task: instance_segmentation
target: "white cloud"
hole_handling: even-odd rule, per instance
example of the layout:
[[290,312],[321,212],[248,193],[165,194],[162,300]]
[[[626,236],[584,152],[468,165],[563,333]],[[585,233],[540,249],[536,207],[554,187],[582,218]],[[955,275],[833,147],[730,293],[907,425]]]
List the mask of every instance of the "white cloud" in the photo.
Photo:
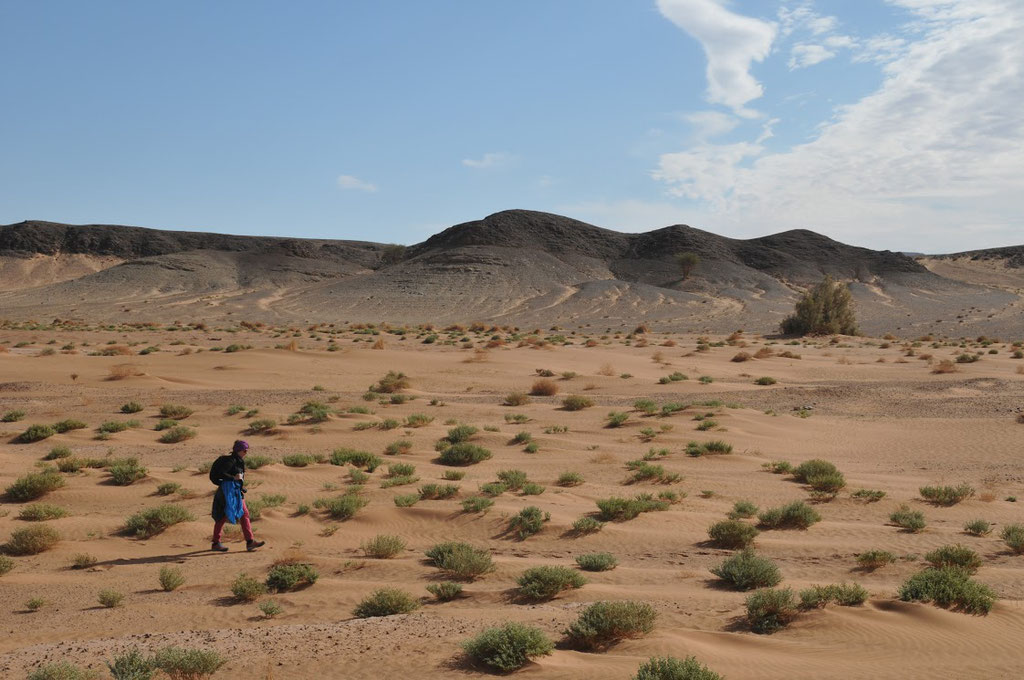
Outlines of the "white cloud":
[[[1020,76],[1024,55],[1024,4],[1016,0],[887,0],[914,13],[916,23],[908,43],[895,49],[883,67],[884,79],[877,91],[850,105],[839,108],[813,141],[772,154],[755,144],[701,145],[681,153],[664,154],[654,175],[672,195],[694,199],[703,207],[705,223],[740,230],[806,227],[860,243],[875,239],[909,249],[931,251],[1006,244],[1024,240],[1024,192],[1020,192],[1020,179],[1024,174],[1024,80]],[[963,233],[973,232],[978,239],[965,243]]]
[[750,74],[751,63],[763,61],[768,55],[777,32],[776,24],[731,12],[718,0],[657,0],[657,5],[662,15],[700,42],[707,58],[708,101],[732,108],[739,116],[754,117],[759,114],[745,107],[748,103],[762,96],[764,87]]
[[354,190],[366,192],[375,192],[379,189],[376,185],[362,180],[352,175],[340,175],[337,179],[337,183],[340,188],[344,190]]
[[834,57],[837,54],[821,45],[800,43],[794,46],[791,51],[791,55],[788,65],[791,70],[812,66]]
[[464,166],[476,169],[488,169],[502,166],[513,158],[509,154],[495,152],[491,153],[486,153],[479,159],[474,159],[466,158],[461,161]]
[[734,116],[717,111],[708,110],[688,113],[683,115],[683,119],[692,125],[695,139],[703,140],[713,138],[730,132],[736,128],[740,121]]

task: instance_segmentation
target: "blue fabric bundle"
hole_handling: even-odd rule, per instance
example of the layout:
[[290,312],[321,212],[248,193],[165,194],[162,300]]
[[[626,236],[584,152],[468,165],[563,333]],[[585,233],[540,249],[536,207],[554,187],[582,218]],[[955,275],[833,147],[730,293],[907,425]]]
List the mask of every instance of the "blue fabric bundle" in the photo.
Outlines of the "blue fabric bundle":
[[241,490],[242,486],[242,482],[237,480],[228,480],[221,483],[219,492],[223,494],[224,502],[224,515],[230,524],[236,524],[244,514],[243,505],[243,499]]

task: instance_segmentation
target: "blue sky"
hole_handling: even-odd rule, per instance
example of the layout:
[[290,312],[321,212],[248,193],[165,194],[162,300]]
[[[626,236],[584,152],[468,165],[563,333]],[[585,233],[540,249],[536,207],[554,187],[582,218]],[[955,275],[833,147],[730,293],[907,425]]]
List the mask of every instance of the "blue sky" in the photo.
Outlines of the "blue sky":
[[1024,4],[1018,0],[529,0],[515,3],[457,1],[139,2],[137,1],[0,3],[0,150],[0,224],[28,219],[414,243],[450,225],[509,208],[544,209],[623,231],[644,231],[680,222],[742,239],[792,228],[810,228],[846,242],[874,248],[938,252],[1024,243],[1024,40]]

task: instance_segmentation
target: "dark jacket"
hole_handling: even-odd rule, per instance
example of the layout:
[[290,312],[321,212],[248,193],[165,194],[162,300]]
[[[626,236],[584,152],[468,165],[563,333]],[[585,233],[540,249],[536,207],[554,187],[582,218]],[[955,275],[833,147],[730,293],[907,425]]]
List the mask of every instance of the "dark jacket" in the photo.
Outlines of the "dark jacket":
[[[218,457],[211,467],[209,474],[210,481],[218,486],[212,505],[211,515],[214,520],[218,520],[226,515],[226,499],[221,484],[226,481],[233,479],[235,474],[245,474],[245,464],[242,458],[232,453]],[[246,490],[243,485],[240,490],[243,497]]]

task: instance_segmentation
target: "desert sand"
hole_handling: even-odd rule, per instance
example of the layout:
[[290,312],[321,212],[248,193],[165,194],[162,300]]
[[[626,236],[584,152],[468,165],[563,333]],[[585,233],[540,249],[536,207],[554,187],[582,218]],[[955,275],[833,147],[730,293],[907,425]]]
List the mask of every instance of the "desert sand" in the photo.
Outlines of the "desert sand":
[[[16,328],[9,324],[0,334],[0,412],[23,410],[23,419],[0,424],[0,482],[6,487],[36,468],[53,447],[66,444],[77,458],[137,457],[149,474],[131,485],[114,486],[103,468],[63,474],[67,484],[37,501],[64,507],[69,516],[47,521],[63,538],[54,548],[36,555],[12,557],[16,566],[0,579],[0,677],[21,678],[41,663],[64,660],[106,672],[104,661],[133,646],[152,651],[169,644],[217,649],[229,660],[217,678],[470,678],[490,675],[463,658],[459,643],[489,626],[514,620],[538,626],[557,642],[584,605],[601,600],[639,600],[658,611],[654,632],[595,653],[559,646],[516,673],[534,679],[626,679],[651,655],[691,656],[730,680],[813,678],[1020,678],[1024,629],[1024,556],[1012,554],[998,535],[1004,525],[1024,520],[1024,424],[1018,422],[1024,389],[1024,363],[1005,342],[862,338],[810,339],[797,343],[747,334],[697,352],[698,336],[612,333],[567,334],[570,345],[487,341],[511,336],[506,330],[444,333],[427,345],[422,330],[400,335],[348,328],[292,329]],[[802,462],[816,457],[831,461],[845,474],[847,485],[834,500],[813,503],[823,520],[805,530],[762,530],[756,550],[779,565],[783,586],[798,591],[816,584],[859,583],[871,593],[865,604],[808,610],[779,633],[755,635],[744,621],[746,593],[728,589],[708,570],[736,552],[709,545],[707,529],[745,499],[764,509],[810,496],[807,487],[762,467],[772,461]],[[209,552],[213,487],[200,469],[240,438],[276,462],[248,472],[249,501],[271,493],[287,497],[253,524],[265,547],[249,554],[236,530],[225,554]],[[984,562],[975,577],[999,595],[990,613],[980,617],[897,598],[898,586],[925,566],[924,553],[957,542],[978,552]],[[457,497],[396,508],[392,497],[443,479],[434,444],[452,427],[446,421],[479,427],[471,441],[492,451],[493,458],[465,468]],[[349,469],[325,462],[295,469],[279,461],[296,452],[328,455],[341,446],[377,453],[384,461],[357,492],[369,502],[351,520],[336,522],[305,506],[351,489]],[[424,559],[424,550],[450,539],[489,549],[497,569],[464,585],[463,597],[438,604],[424,588],[442,578]],[[547,602],[525,603],[515,598],[516,579],[528,566],[575,565],[575,556],[604,550],[618,557],[615,570],[585,574],[589,582]],[[279,603],[284,613],[266,619],[253,602],[237,603],[229,586],[240,572],[264,578],[271,564],[286,557],[314,564],[321,578],[309,588],[262,597]],[[580,537],[569,531],[574,520],[597,512],[596,499],[668,490],[687,494],[680,502]],[[500,494],[486,513],[463,513],[460,503],[505,469],[519,469],[545,488],[541,495]],[[144,541],[123,533],[124,521],[134,512],[167,503],[181,504],[196,517]],[[424,602],[411,614],[359,620],[351,611],[378,587],[398,587]],[[182,404],[195,411],[182,422],[198,435],[181,443],[159,444],[155,424],[162,404]],[[671,484],[632,482],[626,464],[653,448],[670,452],[654,462],[682,478]],[[366,388],[393,369],[409,376],[405,404],[364,401]],[[541,532],[520,541],[505,531],[511,517],[531,504],[551,514]],[[507,393],[529,391],[539,369],[551,370],[560,393],[513,407],[501,405]],[[926,503],[919,487],[963,483],[973,486],[975,495],[949,508]],[[33,443],[15,442],[28,425],[72,418],[89,425]],[[378,534],[398,535],[408,547],[393,559],[367,559],[359,546]],[[890,524],[888,515],[904,502],[927,517],[926,530],[909,534]],[[324,423],[283,424],[310,399],[327,403],[336,412]],[[18,518],[24,505],[7,499],[0,506],[0,542],[31,523]],[[667,417],[646,417],[631,406],[641,398],[692,405]],[[381,489],[389,463],[415,464],[418,483]],[[419,414],[434,417],[427,427],[355,429],[358,424]],[[855,555],[872,549],[892,552],[898,561],[873,571],[859,570]],[[730,455],[687,456],[686,443],[715,439],[733,445]],[[187,581],[171,593],[159,589],[156,573],[165,565],[180,566]],[[980,351],[982,358],[951,373],[933,373],[938,361]],[[97,440],[101,422],[130,419],[141,425]],[[568,394],[586,395],[595,406],[571,413],[560,406]],[[100,607],[96,594],[107,587],[125,594],[121,607]],[[248,434],[248,423],[262,417],[279,422],[274,434]],[[964,534],[963,523],[980,518],[994,524],[992,535]],[[884,490],[884,499],[868,503],[850,496],[859,488]],[[579,472],[585,483],[561,488],[555,481],[563,471]],[[384,448],[399,439],[412,442],[411,452],[390,457]],[[525,430],[539,446],[533,454],[511,439]],[[623,427],[605,427],[610,410],[630,414]],[[736,362],[734,356],[767,347],[773,356]],[[156,495],[159,484],[177,482],[187,494]],[[79,553],[96,558],[86,569],[68,567]],[[718,425],[703,432],[694,417],[708,413]],[[100,349],[124,346],[126,355],[91,356]],[[138,414],[118,412],[130,400],[145,406]],[[212,349],[233,344],[252,347],[232,353]],[[34,612],[24,604],[34,597],[46,602]],[[505,422],[512,413],[529,417],[523,424]],[[657,383],[675,371],[689,379]],[[369,407],[373,414],[346,413],[348,407]],[[753,383],[763,375],[777,379],[772,386]],[[235,403],[247,410],[226,416]]]

